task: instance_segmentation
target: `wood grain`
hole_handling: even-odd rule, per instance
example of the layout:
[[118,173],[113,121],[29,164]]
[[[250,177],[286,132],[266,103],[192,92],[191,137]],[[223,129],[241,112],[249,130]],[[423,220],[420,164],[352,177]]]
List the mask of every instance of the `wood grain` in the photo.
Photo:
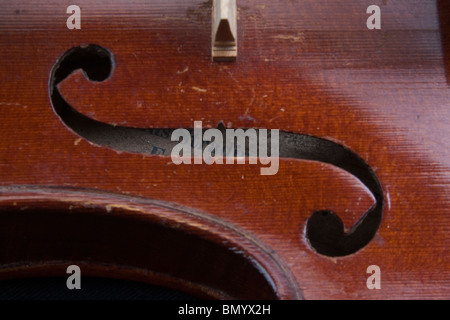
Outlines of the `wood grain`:
[[[268,289],[266,297],[288,299],[439,299],[450,297],[449,237],[450,197],[450,94],[448,78],[449,53],[449,4],[444,1],[378,1],[382,11],[382,30],[366,30],[366,10],[375,1],[238,1],[239,58],[234,64],[211,63],[210,33],[211,1],[76,1],[82,9],[82,30],[67,30],[65,7],[60,1],[49,1],[44,5],[23,1],[0,1],[0,186],[0,212],[2,223],[0,238],[0,278],[64,273],[63,267],[52,267],[50,262],[59,259],[82,263],[84,253],[94,260],[83,265],[84,271],[99,275],[103,261],[114,257],[107,248],[98,247],[88,255],[81,243],[75,256],[48,244],[48,257],[33,256],[33,244],[18,240],[33,231],[25,222],[37,221],[32,214],[44,218],[51,230],[59,226],[47,213],[68,217],[74,194],[63,191],[69,189],[78,195],[76,215],[98,217],[106,212],[109,204],[134,205],[135,201],[160,201],[182,207],[184,212],[202,212],[202,217],[186,218],[179,226],[169,225],[171,231],[178,229],[200,241],[218,243],[228,236],[211,219],[226,228],[240,230],[254,240],[240,242],[241,253],[233,253],[233,244],[222,244],[226,258],[258,262],[276,284],[274,292]],[[48,93],[49,72],[59,57],[70,48],[89,43],[101,45],[114,54],[114,72],[106,82],[92,83],[77,72],[60,84],[61,93],[76,110],[104,123],[146,128],[191,128],[194,120],[202,120],[205,127],[215,127],[221,120],[228,127],[277,129],[325,138],[346,146],[361,156],[375,171],[383,186],[385,205],[382,223],[373,241],[359,252],[343,258],[329,258],[312,251],[304,237],[305,222],[314,210],[334,210],[349,228],[374,201],[363,185],[349,174],[328,164],[282,158],[277,176],[261,176],[257,165],[174,165],[169,158],[118,152],[91,144],[68,129],[53,112]],[[172,286],[203,295],[205,285],[214,289],[209,297],[257,297],[256,285],[221,276],[216,264],[227,259],[209,254],[204,262],[219,279],[195,278],[196,272],[172,273],[169,279],[152,275],[152,264],[131,266],[115,256],[112,275]],[[135,210],[116,209],[121,218],[140,219],[161,227],[166,219],[183,219],[181,212],[160,214],[160,207],[136,206]],[[366,268],[375,263],[382,270],[382,290],[366,289]],[[96,221],[80,230],[79,237],[95,234]],[[22,257],[29,257],[30,264],[47,259],[49,263],[25,269]],[[180,249],[175,242],[163,245],[176,257]],[[131,244],[123,235],[123,246],[138,256]],[[95,193],[104,195],[96,207],[91,205]],[[239,269],[239,262],[230,265],[229,273]],[[242,236],[229,236],[237,245]],[[177,265],[185,264],[186,259],[178,256]],[[247,271],[265,284],[258,274]]]

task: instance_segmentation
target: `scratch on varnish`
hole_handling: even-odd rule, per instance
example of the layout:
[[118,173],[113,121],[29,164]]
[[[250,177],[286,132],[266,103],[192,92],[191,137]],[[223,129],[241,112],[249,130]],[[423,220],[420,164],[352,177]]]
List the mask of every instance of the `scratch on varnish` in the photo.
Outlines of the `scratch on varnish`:
[[20,103],[12,103],[4,102],[0,102],[0,105],[11,106],[20,106],[24,108],[28,108],[28,106],[26,105],[24,105]]
[[192,87],[192,89],[198,92],[204,93],[207,92],[207,89],[203,89],[198,87],[193,86],[195,87]]
[[295,43],[299,42],[303,42],[305,39],[304,34],[302,33],[297,33],[297,35],[280,35],[274,36],[275,39],[282,40],[289,40]]
[[181,74],[185,73],[189,71],[189,67],[187,66],[184,70],[180,71],[178,69],[177,74]]

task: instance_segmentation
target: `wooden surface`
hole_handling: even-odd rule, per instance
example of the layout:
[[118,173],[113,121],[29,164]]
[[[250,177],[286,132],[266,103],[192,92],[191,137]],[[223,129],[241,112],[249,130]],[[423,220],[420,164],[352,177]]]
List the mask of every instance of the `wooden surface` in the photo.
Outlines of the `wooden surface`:
[[[100,275],[109,266],[108,276],[129,278],[179,288],[202,296],[248,298],[257,297],[291,299],[424,299],[450,297],[449,236],[450,173],[449,4],[441,1],[238,1],[238,61],[227,64],[211,62],[211,1],[77,1],[82,10],[82,30],[67,30],[65,4],[55,0],[40,6],[31,1],[0,1],[0,221],[0,278],[53,274],[65,275],[65,262],[79,263],[87,274]],[[60,93],[79,112],[103,123],[140,128],[193,128],[193,121],[203,121],[204,127],[216,127],[221,120],[227,127],[276,129],[328,139],[346,147],[360,156],[375,171],[383,190],[384,210],[381,224],[372,242],[354,254],[336,259],[320,255],[310,248],[303,234],[307,220],[315,210],[333,210],[349,229],[375,201],[364,185],[353,176],[327,163],[281,158],[278,175],[261,177],[259,165],[174,165],[168,157],[126,153],[90,144],[64,125],[51,107],[48,84],[51,69],[65,51],[83,44],[96,44],[106,48],[114,55],[114,72],[108,80],[92,84],[78,71],[59,85]],[[128,237],[126,231],[120,233],[121,255],[107,245],[118,223],[116,216],[128,221],[129,234],[142,234],[142,238]],[[156,267],[143,248],[132,246],[137,241],[160,241],[161,256],[168,259]],[[378,3],[382,11],[382,30],[366,29],[366,7]],[[381,269],[381,290],[367,290],[367,266],[378,265]],[[149,230],[167,228],[167,238],[147,235],[136,221],[149,224]],[[69,225],[73,216],[80,217],[74,224],[80,227],[68,237],[53,230]],[[179,246],[184,236],[192,238],[192,251]],[[212,273],[201,277],[205,269],[197,269],[199,256]],[[103,244],[96,247],[84,242],[83,238]],[[67,247],[55,246],[62,236]],[[193,267],[182,272],[172,265]],[[106,230],[97,232],[104,223]],[[49,214],[59,215],[54,221]]]

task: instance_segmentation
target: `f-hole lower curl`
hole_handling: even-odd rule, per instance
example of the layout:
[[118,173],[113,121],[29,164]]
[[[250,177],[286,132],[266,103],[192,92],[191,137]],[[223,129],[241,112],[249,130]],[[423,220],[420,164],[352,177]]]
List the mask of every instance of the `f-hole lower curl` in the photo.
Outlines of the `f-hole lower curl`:
[[[346,171],[361,181],[373,195],[375,203],[349,230],[345,232],[343,222],[336,213],[326,210],[318,210],[312,213],[305,226],[305,237],[312,249],[321,255],[335,257],[350,255],[365,247],[374,237],[381,223],[383,208],[383,193],[381,185],[373,169],[360,157],[348,148],[329,140],[312,136],[289,132],[280,131],[280,158],[286,158],[315,161],[330,164]],[[107,50],[97,45],[87,45],[70,49],[58,59],[51,71],[49,82],[49,93],[52,106],[55,112],[64,124],[78,135],[95,144],[120,151],[147,154],[151,153],[148,147],[149,142],[162,137],[154,135],[154,131],[163,130],[168,132],[167,144],[170,144],[170,133],[176,129],[166,128],[155,128],[151,129],[116,126],[94,120],[85,115],[80,113],[67,103],[58,90],[58,84],[77,69],[82,69],[87,78],[92,81],[103,81],[110,77],[114,68],[114,62],[112,54]],[[170,150],[159,155],[164,156],[170,156]]]

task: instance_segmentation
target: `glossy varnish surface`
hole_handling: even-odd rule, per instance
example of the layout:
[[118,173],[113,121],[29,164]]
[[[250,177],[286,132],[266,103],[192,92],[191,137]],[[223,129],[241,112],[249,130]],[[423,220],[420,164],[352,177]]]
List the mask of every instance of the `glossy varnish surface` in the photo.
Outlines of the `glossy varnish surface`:
[[[238,1],[238,61],[227,64],[210,62],[211,1],[77,1],[82,10],[82,29],[70,31],[66,27],[66,7],[57,0],[39,6],[30,1],[0,1],[0,166],[0,214],[13,221],[13,215],[36,208],[56,208],[69,212],[74,208],[92,208],[92,201],[103,212],[121,212],[132,217],[148,212],[157,220],[170,218],[184,230],[217,242],[252,237],[238,248],[261,263],[274,281],[280,298],[332,299],[450,298],[449,235],[450,171],[449,6],[445,1],[378,1],[382,11],[382,30],[367,30],[365,9],[374,1]],[[92,84],[78,71],[60,84],[59,89],[67,101],[81,113],[104,123],[143,128],[192,128],[194,121],[203,121],[203,127],[215,127],[221,120],[227,127],[276,129],[326,138],[346,146],[358,154],[375,170],[383,188],[385,205],[382,223],[374,239],[365,248],[348,257],[330,258],[315,253],[304,239],[305,224],[312,211],[326,209],[335,211],[350,228],[373,203],[373,199],[361,183],[343,170],[319,162],[282,159],[276,176],[261,176],[259,165],[173,165],[171,158],[118,152],[91,144],[64,126],[49,104],[48,84],[50,71],[59,57],[70,48],[90,43],[105,46],[114,56],[114,72],[107,81]],[[38,260],[26,245],[4,242],[25,233],[27,229],[18,221],[14,229],[2,228],[0,256],[4,278],[14,277],[14,251],[22,258],[30,257],[30,266]],[[141,204],[141,200],[160,201],[198,212],[198,220],[182,219]],[[374,264],[381,267],[382,290],[368,290],[366,268]],[[127,270],[126,274],[116,270],[115,277],[127,277],[175,286],[159,277]],[[93,275],[96,256],[101,257],[101,246],[88,254]],[[198,292],[196,285],[178,283],[182,289]],[[218,224],[234,230],[229,237],[221,233]],[[193,254],[181,257],[178,263],[197,258]],[[80,233],[95,234],[87,223]],[[67,253],[66,259],[82,260],[79,255]],[[213,281],[206,284],[221,290],[228,290]],[[211,254],[205,263],[214,266],[215,257]],[[132,210],[122,208],[137,201]]]

